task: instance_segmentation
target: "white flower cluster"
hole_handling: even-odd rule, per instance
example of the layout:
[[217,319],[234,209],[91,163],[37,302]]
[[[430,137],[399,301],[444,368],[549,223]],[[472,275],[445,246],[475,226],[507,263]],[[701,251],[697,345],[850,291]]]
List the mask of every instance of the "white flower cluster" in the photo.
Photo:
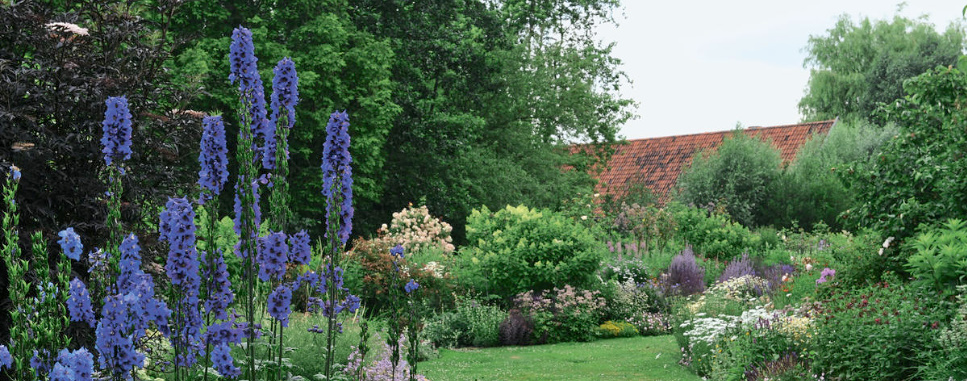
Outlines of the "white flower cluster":
[[685,330],[684,335],[689,338],[689,343],[694,343],[696,340],[705,342],[710,345],[714,344],[716,340],[724,335],[730,329],[735,327],[739,318],[732,316],[723,315],[719,317],[702,317],[686,321],[679,326]]
[[378,232],[393,244],[400,244],[405,248],[407,253],[415,253],[432,248],[437,248],[446,253],[451,253],[455,249],[450,235],[452,231],[451,225],[431,216],[426,206],[415,208],[411,205],[399,212],[393,214],[393,218],[388,227],[385,223]]
[[83,28],[73,23],[59,22],[52,22],[44,25],[51,30],[57,30],[64,31],[72,33],[76,35],[85,36],[89,35],[88,28]]
[[769,288],[769,284],[767,280],[753,275],[744,275],[739,277],[729,279],[713,286],[709,291],[721,295],[725,298],[740,301],[744,301],[766,294]]

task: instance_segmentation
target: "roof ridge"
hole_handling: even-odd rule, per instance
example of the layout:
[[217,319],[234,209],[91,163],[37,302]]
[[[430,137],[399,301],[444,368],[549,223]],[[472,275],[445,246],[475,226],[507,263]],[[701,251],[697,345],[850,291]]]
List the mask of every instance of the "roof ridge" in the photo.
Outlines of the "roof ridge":
[[[722,134],[737,131],[737,129],[732,129],[730,130],[710,131],[686,134],[670,135],[645,138],[629,139],[625,139],[628,143],[639,141],[655,139],[674,138],[707,135]],[[836,119],[832,119],[828,120],[807,122],[792,124],[758,127],[760,126],[752,126],[739,130],[738,131],[748,131],[753,130],[757,131],[769,129],[786,128],[796,126],[803,126],[820,124],[835,123]]]

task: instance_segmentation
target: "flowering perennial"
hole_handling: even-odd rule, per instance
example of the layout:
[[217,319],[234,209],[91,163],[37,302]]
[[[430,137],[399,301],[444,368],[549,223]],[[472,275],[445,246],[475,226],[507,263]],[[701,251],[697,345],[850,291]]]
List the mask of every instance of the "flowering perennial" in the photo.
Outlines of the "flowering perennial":
[[104,120],[102,124],[103,134],[101,141],[103,149],[105,163],[109,166],[117,160],[126,160],[130,159],[132,153],[131,149],[132,137],[132,116],[129,111],[127,98],[122,97],[111,97],[106,102],[107,107]]
[[220,194],[228,178],[226,141],[224,127],[221,116],[204,117],[199,160],[200,166],[198,183],[204,191],[199,198],[199,203],[203,204],[209,199]]
[[292,290],[287,284],[281,284],[274,289],[272,293],[268,296],[267,303],[267,307],[269,315],[279,321],[283,327],[287,327],[291,310],[290,308],[292,295]]
[[202,261],[205,261],[205,255],[212,255],[211,268],[206,269],[206,273],[204,279],[208,281],[207,288],[209,291],[209,299],[205,301],[205,306],[207,313],[211,314],[215,319],[224,319],[228,318],[228,308],[234,300],[234,294],[232,291],[227,266],[224,260],[224,255],[220,249],[216,249],[213,254],[202,253]]
[[76,322],[86,322],[91,328],[95,328],[95,317],[88,290],[83,282],[75,277],[70,283],[69,297],[67,301],[67,305],[71,321]]
[[268,281],[272,279],[280,279],[285,275],[286,265],[288,260],[289,248],[286,242],[286,234],[282,232],[271,232],[265,237],[259,238],[259,243],[257,257],[257,261],[259,264],[259,279],[263,281]]
[[[240,27],[233,30],[229,56],[230,62],[230,71],[229,80],[233,83],[238,79],[242,102],[247,109],[248,122],[253,138],[253,151],[257,153],[255,160],[261,158],[263,165],[266,169],[272,169],[274,161],[275,131],[268,119],[265,106],[264,87],[256,65],[258,60],[255,54],[251,31],[244,27]],[[266,144],[260,149],[255,146],[257,139],[262,139]]]
[[289,236],[289,244],[290,248],[289,257],[292,263],[302,265],[308,265],[311,259],[311,255],[310,238],[308,234],[305,230],[303,230],[295,234]]
[[76,234],[73,228],[70,227],[58,233],[61,238],[58,242],[61,246],[64,253],[68,258],[75,260],[80,260],[81,253],[83,252],[83,246],[80,239],[80,235]]
[[347,112],[333,112],[327,125],[327,136],[323,149],[323,162],[321,167],[323,174],[323,185],[322,194],[326,197],[327,203],[326,225],[332,227],[337,226],[336,221],[331,221],[337,199],[340,203],[338,212],[341,222],[338,226],[337,235],[344,246],[347,242],[352,230],[352,219],[354,211],[352,204],[352,159],[349,151],[350,137],[348,133],[349,121]]

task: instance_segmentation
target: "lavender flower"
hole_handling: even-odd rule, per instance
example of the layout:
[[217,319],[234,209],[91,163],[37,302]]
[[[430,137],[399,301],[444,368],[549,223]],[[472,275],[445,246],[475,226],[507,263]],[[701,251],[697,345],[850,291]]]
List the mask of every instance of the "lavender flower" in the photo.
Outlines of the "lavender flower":
[[64,253],[67,257],[78,262],[83,251],[83,246],[81,242],[80,237],[71,226],[57,234],[62,238],[58,241]]
[[226,141],[224,127],[221,116],[204,117],[203,124],[203,130],[199,160],[201,166],[198,183],[204,191],[199,198],[199,204],[203,205],[209,199],[220,194],[228,178]]
[[724,282],[730,279],[737,278],[744,276],[753,276],[758,275],[753,266],[752,261],[745,252],[740,259],[732,262],[728,264],[722,274],[718,279],[718,283]]
[[281,284],[274,289],[272,293],[268,296],[267,305],[269,315],[279,321],[283,327],[288,327],[289,316],[291,312],[290,308],[291,302],[292,292],[291,288],[284,284]]
[[685,296],[697,293],[701,293],[705,288],[704,278],[705,272],[704,268],[697,265],[694,254],[690,246],[673,258],[668,270],[667,277],[663,280],[665,283],[665,293]]
[[259,239],[257,261],[259,264],[259,279],[263,281],[268,281],[273,278],[280,279],[284,276],[288,259],[289,248],[286,242],[286,235],[282,232],[270,232],[267,236]]
[[406,293],[411,293],[417,289],[419,288],[419,284],[412,279],[411,278],[407,284],[406,284],[404,288]]
[[[247,116],[253,139],[253,151],[257,152],[256,161],[261,157],[263,165],[266,169],[274,169],[274,150],[268,155],[266,149],[275,147],[275,130],[268,119],[265,104],[263,83],[257,68],[257,58],[255,54],[251,31],[244,27],[240,27],[233,30],[232,41],[230,48],[230,71],[229,80],[233,83],[238,79],[242,102],[247,108]],[[266,143],[262,150],[254,146],[257,139],[261,139]]]
[[310,237],[306,231],[304,230],[289,236],[290,254],[290,260],[295,264],[305,265],[309,264],[311,257]]
[[125,160],[130,159],[132,152],[131,148],[132,138],[132,116],[129,111],[127,98],[122,97],[110,97],[106,102],[107,107],[104,120],[102,124],[103,134],[101,141],[103,149],[105,163],[109,166],[117,160]]
[[240,368],[234,365],[234,361],[230,353],[230,347],[226,344],[219,344],[211,351],[211,358],[214,368],[222,377],[233,378],[240,376],[241,372]]
[[12,369],[13,359],[8,349],[5,345],[0,345],[0,370],[5,368]]
[[69,297],[67,301],[67,305],[71,322],[87,322],[91,328],[95,328],[95,318],[90,298],[89,292],[83,282],[75,277],[70,283]]
[[[339,223],[337,231],[338,237],[344,246],[347,242],[352,230],[352,219],[354,212],[352,204],[352,159],[349,151],[350,137],[348,133],[349,123],[348,113],[343,112],[333,112],[327,125],[327,135],[323,150],[323,162],[321,167],[323,174],[323,186],[322,193],[327,199],[326,218],[327,226],[331,229]],[[331,218],[337,207],[341,221],[332,221]],[[339,187],[335,184],[340,181]],[[340,205],[335,204],[341,201]]]

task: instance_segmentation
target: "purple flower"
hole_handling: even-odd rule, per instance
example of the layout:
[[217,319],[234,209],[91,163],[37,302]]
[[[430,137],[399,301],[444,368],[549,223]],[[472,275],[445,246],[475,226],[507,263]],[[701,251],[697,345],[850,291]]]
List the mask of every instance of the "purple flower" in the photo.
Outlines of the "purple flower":
[[727,265],[721,276],[718,278],[718,282],[724,282],[730,279],[737,278],[750,275],[754,276],[758,273],[754,270],[752,261],[746,253],[743,253],[741,259],[733,261]]
[[[349,150],[350,142],[350,137],[348,133],[349,123],[348,113],[343,112],[333,112],[327,125],[327,135],[323,150],[323,162],[321,167],[323,174],[323,185],[322,194],[326,197],[327,203],[326,212],[327,233],[335,230],[341,242],[344,246],[348,240],[352,230],[352,219],[354,212],[352,201],[353,196],[352,187],[353,183],[351,166],[352,160]],[[341,221],[332,221],[333,213],[338,213]]]
[[190,296],[197,298],[200,285],[199,264],[195,243],[196,239],[195,234],[196,228],[194,222],[195,214],[190,202],[184,198],[170,198],[160,216],[159,232],[161,233],[160,240],[169,242],[169,251],[165,269],[173,285],[180,288]]
[[15,166],[11,168],[12,170],[11,174],[12,178],[15,182],[19,182],[19,181],[21,177],[21,171]]
[[686,296],[704,291],[705,287],[704,278],[705,270],[696,263],[695,256],[690,247],[688,247],[673,258],[667,272],[667,276],[663,280],[666,295],[674,294]]
[[125,160],[130,159],[131,155],[132,131],[132,116],[129,111],[127,98],[122,97],[110,97],[106,102],[107,107],[104,120],[102,124],[103,134],[101,141],[103,149],[105,163],[109,166],[116,160]]
[[291,303],[292,291],[287,285],[281,284],[274,289],[272,293],[268,296],[267,305],[269,315],[279,321],[283,327],[288,327],[289,316],[291,312],[290,307]]
[[409,280],[409,281],[404,287],[406,293],[411,293],[417,289],[419,288],[419,284],[412,279]]
[[[274,150],[272,155],[266,155],[265,150],[270,146],[274,148],[275,144],[275,130],[268,119],[265,104],[263,83],[257,68],[257,58],[255,54],[251,31],[243,27],[233,29],[232,40],[230,47],[230,73],[229,78],[232,83],[238,80],[241,99],[247,110],[248,123],[253,137],[253,150],[257,153],[255,160],[261,159],[265,168],[270,169],[274,168],[268,156],[274,158]],[[260,138],[267,144],[261,149],[256,149],[255,141]]]
[[298,85],[298,78],[294,63],[290,58],[286,57],[279,61],[277,65],[274,69],[273,88],[273,92],[271,98],[271,108],[273,112],[273,120],[277,122],[283,120],[287,123],[283,126],[291,129],[295,122],[295,111],[294,106],[299,102]]
[[[243,213],[241,200],[239,194],[239,184],[246,184],[246,178],[240,175],[235,187],[234,210],[235,214],[234,221],[234,230],[237,235],[242,235],[242,223]],[[261,221],[261,211],[259,206],[260,200],[258,180],[250,183],[253,200],[252,208],[254,221],[254,231],[251,232],[252,238],[256,237]],[[240,247],[242,240],[239,241],[235,248],[235,254],[240,258],[246,258],[249,254]]]
[[240,368],[234,365],[234,361],[230,353],[230,349],[228,345],[223,343],[218,345],[212,350],[211,355],[213,366],[220,375],[227,378],[237,378],[241,373]]
[[290,254],[290,259],[294,264],[307,265],[311,260],[311,253],[310,238],[308,234],[305,230],[303,230],[295,234],[289,236]]
[[831,278],[835,276],[836,271],[832,269],[828,268],[824,268],[821,273],[821,274],[820,278],[816,280],[816,284],[819,284],[824,283],[828,281],[827,277]]
[[[234,300],[234,294],[231,288],[231,284],[227,267],[221,250],[217,248],[211,259],[211,263],[212,267],[208,269],[205,278],[209,281],[207,286],[210,291],[210,298],[205,301],[206,311],[211,314],[217,319],[226,319],[228,308]],[[205,259],[203,254],[203,262]]]
[[83,250],[83,246],[81,242],[80,237],[71,226],[57,234],[62,238],[58,241],[65,255],[72,260],[79,261]]
[[135,345],[135,336],[130,330],[131,322],[129,318],[129,305],[138,301],[134,298],[126,298],[119,295],[110,295],[105,297],[100,320],[97,325],[95,347],[99,354],[98,359],[102,369],[106,369],[116,374],[125,374],[137,367],[141,367],[144,359],[144,354],[137,351]]
[[95,328],[95,317],[88,290],[83,282],[76,278],[70,282],[69,297],[67,301],[67,305],[71,322],[87,322],[91,328]]
[[268,281],[273,278],[280,279],[285,275],[286,265],[288,258],[289,248],[286,242],[286,235],[282,232],[271,232],[265,237],[259,238],[257,261],[259,264],[259,279],[263,281]]
[[204,117],[199,160],[200,166],[198,183],[203,190],[198,203],[203,205],[208,199],[220,194],[228,178],[226,141],[224,127],[221,116]]
[[93,377],[94,363],[93,355],[84,348],[81,348],[73,352],[63,349],[59,352],[52,376],[51,380],[53,380],[53,374],[57,372],[57,367],[60,366],[69,370],[72,377],[65,380],[76,381],[91,381]]
[[404,249],[402,245],[397,245],[390,249],[390,254],[395,257],[402,259],[404,258]]
[[75,381],[76,375],[74,371],[68,368],[60,363],[56,363],[50,375],[49,381]]
[[0,345],[0,370],[5,368],[12,369],[13,359],[8,349],[5,345]]

